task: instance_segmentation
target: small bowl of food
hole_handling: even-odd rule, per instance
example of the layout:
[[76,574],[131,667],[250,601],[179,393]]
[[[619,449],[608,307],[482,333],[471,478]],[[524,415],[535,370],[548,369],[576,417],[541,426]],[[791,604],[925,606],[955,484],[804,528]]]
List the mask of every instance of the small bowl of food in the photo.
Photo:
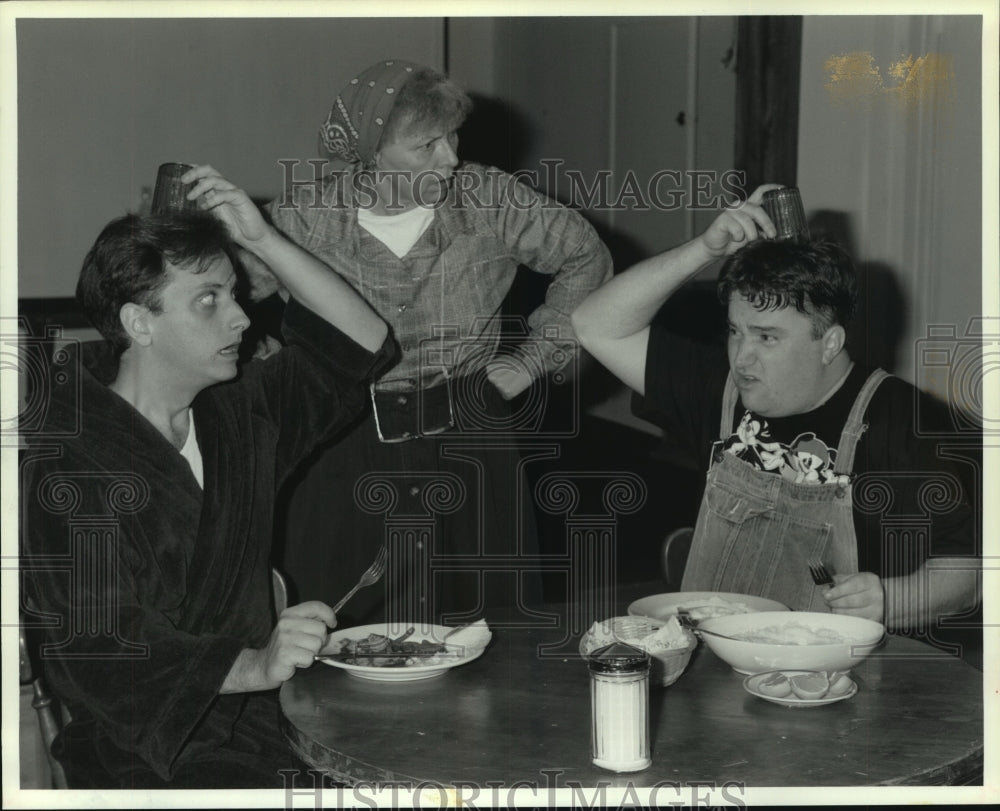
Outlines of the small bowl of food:
[[737,672],[745,675],[778,670],[846,672],[863,660],[882,641],[885,628],[879,623],[858,617],[820,612],[761,612],[748,614],[735,614],[703,620],[697,626],[708,633],[701,635],[706,645]]
[[581,639],[579,652],[585,657],[605,646],[618,641],[646,651],[651,659],[651,683],[666,687],[676,681],[684,671],[697,644],[697,638],[688,630],[682,627],[675,616],[662,622],[645,617],[628,616],[614,618],[594,623]]

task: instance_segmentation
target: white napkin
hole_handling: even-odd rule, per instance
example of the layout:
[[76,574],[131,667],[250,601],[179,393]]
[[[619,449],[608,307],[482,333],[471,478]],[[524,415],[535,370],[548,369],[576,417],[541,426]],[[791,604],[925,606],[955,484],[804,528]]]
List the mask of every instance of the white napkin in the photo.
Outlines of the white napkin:
[[447,638],[446,643],[449,647],[460,647],[467,651],[471,651],[485,648],[489,643],[492,637],[492,633],[484,619],[480,619],[466,627],[459,630]]

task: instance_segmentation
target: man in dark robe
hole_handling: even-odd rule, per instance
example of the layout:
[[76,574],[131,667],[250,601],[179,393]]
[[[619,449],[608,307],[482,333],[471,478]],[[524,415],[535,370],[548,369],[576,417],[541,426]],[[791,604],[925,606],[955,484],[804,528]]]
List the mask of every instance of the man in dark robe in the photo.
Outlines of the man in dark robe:
[[[280,736],[277,688],[300,667],[308,667],[336,621],[330,607],[319,600],[289,607],[275,621],[271,595],[271,542],[275,492],[300,459],[357,413],[365,395],[364,382],[382,367],[390,355],[386,325],[335,272],[268,226],[247,195],[204,165],[183,177],[203,211],[195,214],[121,218],[106,226],[84,263],[76,295],[106,341],[59,355],[53,363],[44,428],[23,456],[21,495],[26,583],[39,615],[54,618],[41,651],[47,677],[73,718],[53,744],[72,788],[140,788],[283,787],[282,769],[304,769]],[[275,355],[237,367],[239,344],[249,321],[235,299],[236,275],[229,257],[232,242],[265,261],[290,292],[282,329],[288,345]]]

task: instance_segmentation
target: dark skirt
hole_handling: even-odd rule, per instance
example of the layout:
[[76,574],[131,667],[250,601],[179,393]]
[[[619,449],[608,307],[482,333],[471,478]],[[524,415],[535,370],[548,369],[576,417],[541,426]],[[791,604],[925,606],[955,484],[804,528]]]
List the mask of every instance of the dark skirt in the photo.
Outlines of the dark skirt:
[[[371,411],[349,431],[314,457],[283,495],[283,551],[280,566],[289,578],[296,601],[317,599],[332,605],[348,592],[386,543],[389,553],[389,570],[381,582],[358,592],[337,615],[340,627],[387,621],[453,623],[484,617],[491,624],[514,618],[541,601],[541,577],[537,568],[538,542],[533,506],[523,473],[519,447],[499,433],[484,436],[483,430],[463,431],[461,426],[443,433],[394,443],[381,442]],[[508,407],[496,391],[484,407],[495,420],[489,424],[502,425]]]
[[246,695],[238,716],[222,735],[217,728],[203,733],[199,729],[180,754],[168,780],[134,754],[116,746],[92,717],[76,718],[61,731],[53,743],[53,752],[63,766],[70,789],[285,789],[292,785],[302,787],[335,785],[332,781],[317,774],[292,752],[279,725],[280,710],[276,690]]

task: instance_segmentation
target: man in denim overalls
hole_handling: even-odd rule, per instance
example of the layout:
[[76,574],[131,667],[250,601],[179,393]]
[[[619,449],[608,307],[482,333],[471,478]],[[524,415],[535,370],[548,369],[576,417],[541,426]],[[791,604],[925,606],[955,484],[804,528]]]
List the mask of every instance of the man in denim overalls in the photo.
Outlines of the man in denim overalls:
[[[903,541],[901,556],[876,526],[859,544],[856,483],[857,461],[865,473],[869,496],[887,481],[904,481],[911,472],[949,483],[959,479],[913,437],[913,387],[881,371],[856,367],[846,348],[846,329],[857,303],[857,282],[850,259],[839,246],[799,239],[777,241],[775,227],[760,203],[765,192],[777,186],[761,186],[743,205],[723,211],[704,233],[684,245],[644,261],[591,294],[572,316],[581,345],[657,409],[669,414],[671,430],[712,458],[681,590],[740,592],[773,598],[796,610],[829,611],[860,616],[902,628],[975,607],[977,586],[973,512],[961,487],[956,486],[942,509],[944,532],[935,527],[933,561],[927,540]],[[718,293],[728,309],[728,368],[709,365],[707,350],[696,353],[664,340],[661,326],[653,323],[660,308],[681,285],[713,261],[729,256],[719,275]],[[809,575],[808,562],[822,560],[837,573],[832,587],[816,587]],[[926,498],[920,493],[890,492],[889,499]]]

